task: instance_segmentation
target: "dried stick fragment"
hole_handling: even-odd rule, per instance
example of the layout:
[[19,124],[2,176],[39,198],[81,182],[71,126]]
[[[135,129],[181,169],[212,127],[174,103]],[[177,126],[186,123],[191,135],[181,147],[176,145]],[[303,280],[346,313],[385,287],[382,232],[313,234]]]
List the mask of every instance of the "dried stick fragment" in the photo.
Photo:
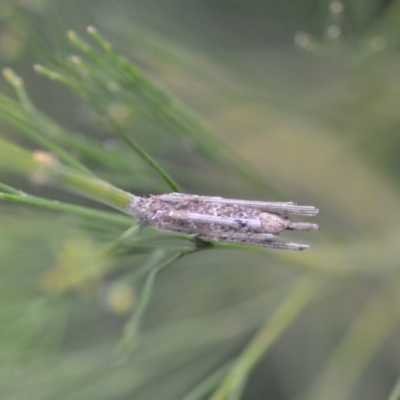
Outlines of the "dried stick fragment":
[[307,216],[314,216],[318,214],[319,210],[312,206],[300,206],[292,202],[267,202],[246,200],[230,199],[219,197],[204,196],[181,194],[183,193],[171,193],[158,196],[164,201],[173,203],[181,201],[190,196],[193,201],[208,203],[214,202],[215,203],[231,205],[246,206],[263,211],[272,212],[283,214],[289,214]]
[[286,203],[239,200],[176,193],[172,193],[146,198],[134,197],[127,213],[138,217],[144,225],[151,225],[162,231],[171,231],[185,233],[207,241],[226,242],[289,250],[302,250],[309,247],[304,244],[290,243],[278,240],[280,234],[286,230],[315,230],[319,228],[317,224],[302,222],[293,222],[288,219],[289,214],[308,216],[315,216],[319,210],[312,206],[299,206],[292,202]]

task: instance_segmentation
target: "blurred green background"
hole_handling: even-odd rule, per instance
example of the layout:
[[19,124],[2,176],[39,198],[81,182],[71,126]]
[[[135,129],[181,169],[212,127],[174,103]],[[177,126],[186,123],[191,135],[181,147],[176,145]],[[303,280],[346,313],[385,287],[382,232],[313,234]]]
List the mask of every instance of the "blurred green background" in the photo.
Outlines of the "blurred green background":
[[[359,0],[355,1],[202,0],[100,1],[3,1],[0,6],[0,60],[2,67],[11,67],[23,78],[34,105],[61,125],[83,137],[93,138],[108,151],[117,151],[133,168],[134,175],[88,163],[98,176],[139,196],[167,192],[167,186],[125,147],[78,97],[58,84],[33,73],[32,65],[50,63],[52,52],[67,53],[66,29],[73,29],[84,37],[87,25],[95,25],[121,55],[134,62],[153,83],[175,95],[220,139],[259,175],[264,183],[255,184],[199,154],[195,144],[169,135],[163,127],[145,120],[137,111],[110,104],[112,111],[143,147],[179,182],[185,192],[239,198],[294,202],[318,206],[321,231],[302,235],[288,234],[284,237],[311,244],[310,250],[299,253],[243,249],[212,249],[189,255],[158,276],[150,303],[141,326],[138,344],[122,362],[115,355],[125,324],[135,306],[143,281],[130,282],[130,274],[152,260],[133,250],[118,259],[92,282],[59,293],[46,286],[57,270],[88,264],[100,246],[121,234],[124,230],[73,216],[6,202],[0,204],[0,399],[106,399],[181,400],[222,366],[236,359],[258,331],[293,293],[304,278],[318,282],[319,289],[308,305],[278,336],[251,371],[239,398],[248,400],[277,399],[387,399],[399,399],[393,390],[400,371],[399,319],[400,315],[400,47],[400,1]],[[23,177],[1,171],[1,181],[36,195],[96,208],[96,204],[52,187],[36,186]],[[1,137],[34,151],[40,147],[1,120]],[[16,97],[4,79],[0,84],[1,93]]]

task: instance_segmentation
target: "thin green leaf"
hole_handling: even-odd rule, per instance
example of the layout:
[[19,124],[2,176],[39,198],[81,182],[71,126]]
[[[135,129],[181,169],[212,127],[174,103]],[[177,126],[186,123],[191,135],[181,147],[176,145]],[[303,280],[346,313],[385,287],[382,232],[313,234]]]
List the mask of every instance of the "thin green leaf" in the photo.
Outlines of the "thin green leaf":
[[56,211],[79,215],[85,217],[104,221],[104,222],[127,226],[134,225],[136,220],[113,213],[104,211],[96,211],[91,208],[69,204],[64,203],[57,201],[53,201],[38,197],[25,194],[16,194],[21,192],[0,183],[0,189],[4,190],[8,189],[11,193],[11,189],[15,194],[3,193],[0,193],[0,199],[12,202],[36,206]]

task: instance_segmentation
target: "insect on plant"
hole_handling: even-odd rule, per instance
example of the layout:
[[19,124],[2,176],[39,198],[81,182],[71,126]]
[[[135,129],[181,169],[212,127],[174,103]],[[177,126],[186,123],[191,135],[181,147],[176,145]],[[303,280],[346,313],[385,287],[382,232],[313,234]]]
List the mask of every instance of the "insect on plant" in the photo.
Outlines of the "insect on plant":
[[319,229],[318,224],[303,222],[293,222],[287,218],[289,214],[311,217],[317,215],[319,210],[312,206],[300,206],[294,203],[270,202],[228,199],[220,197],[213,197],[176,193],[171,193],[145,198],[134,196],[127,213],[138,218],[144,226],[151,225],[160,230],[178,232],[188,234],[207,241],[225,242],[258,246],[278,249],[293,250],[302,250],[310,247],[305,244],[292,243],[279,240],[279,235],[286,230],[310,231]]

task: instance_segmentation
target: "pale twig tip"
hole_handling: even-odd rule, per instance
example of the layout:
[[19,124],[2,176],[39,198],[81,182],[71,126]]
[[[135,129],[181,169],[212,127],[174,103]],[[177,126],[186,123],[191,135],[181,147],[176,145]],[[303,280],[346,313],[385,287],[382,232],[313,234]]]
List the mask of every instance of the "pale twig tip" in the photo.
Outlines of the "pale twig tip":
[[92,35],[96,33],[97,31],[95,27],[91,25],[89,25],[86,29],[88,34]]

